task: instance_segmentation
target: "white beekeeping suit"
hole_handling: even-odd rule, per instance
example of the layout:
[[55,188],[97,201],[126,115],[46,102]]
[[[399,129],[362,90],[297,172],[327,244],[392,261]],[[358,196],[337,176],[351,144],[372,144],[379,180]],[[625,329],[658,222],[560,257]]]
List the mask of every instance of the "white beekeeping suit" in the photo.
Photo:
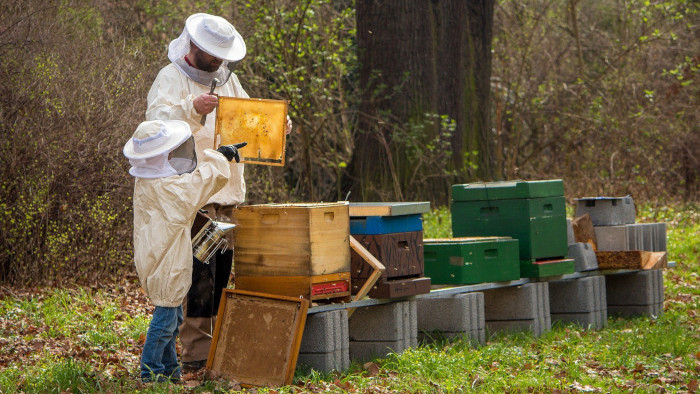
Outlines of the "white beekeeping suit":
[[[233,27],[222,18],[204,14],[194,14],[187,19],[186,26],[181,35],[170,43],[168,57],[172,62],[160,70],[148,94],[146,120],[169,120],[174,119],[186,121],[190,126],[195,138],[197,154],[201,156],[205,149],[215,149],[214,145],[216,110],[208,114],[204,127],[200,123],[202,115],[196,112],[193,102],[195,98],[210,91],[212,79],[216,78],[223,83],[230,72],[226,67],[230,60],[225,60],[217,71],[210,72],[199,70],[191,65],[184,59],[190,48],[190,40],[223,59],[242,59],[246,51],[243,39]],[[237,205],[245,201],[246,186],[244,179],[244,164],[230,162],[231,178],[221,191],[212,197],[208,202],[223,205]],[[216,87],[214,93],[220,96],[244,98],[249,97],[242,87],[236,75],[232,74],[225,84]],[[216,42],[217,37],[225,42]]]
[[180,306],[191,284],[192,272],[192,255],[191,226],[198,209],[225,185],[230,176],[230,168],[227,159],[219,152],[209,149],[204,150],[198,161],[194,151],[194,142],[187,122],[174,120],[170,121],[147,121],[140,124],[132,137],[124,147],[124,154],[131,162],[130,174],[136,177],[133,199],[134,219],[134,259],[139,278],[152,303],[157,306],[175,307]]

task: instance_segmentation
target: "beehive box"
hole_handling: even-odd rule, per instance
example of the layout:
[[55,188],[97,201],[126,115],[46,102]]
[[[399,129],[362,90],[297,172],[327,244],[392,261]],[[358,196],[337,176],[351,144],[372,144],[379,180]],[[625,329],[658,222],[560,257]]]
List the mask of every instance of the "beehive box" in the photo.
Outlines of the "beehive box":
[[519,239],[520,260],[533,259],[540,260],[566,256],[568,252],[565,209],[565,201],[563,195],[563,182],[558,179],[545,181],[516,181],[452,185],[452,227],[454,237],[505,236]]
[[299,204],[267,204],[243,206],[233,210],[234,223],[238,226],[234,229],[234,259],[235,287],[239,289],[314,299],[350,296],[350,269],[349,216],[347,203],[303,203]]
[[[391,298],[426,293],[430,291],[430,278],[424,277],[423,253],[422,213],[429,211],[429,202],[388,202],[384,203],[350,203],[351,234],[367,250],[384,265],[385,271],[369,292],[371,298]],[[352,250],[351,259],[352,294],[357,294],[374,270],[357,254]]]
[[433,284],[456,284],[461,285],[516,280],[520,278],[520,269],[518,240],[507,237],[466,237],[462,238],[438,239],[424,239],[424,251],[425,275],[431,278]]

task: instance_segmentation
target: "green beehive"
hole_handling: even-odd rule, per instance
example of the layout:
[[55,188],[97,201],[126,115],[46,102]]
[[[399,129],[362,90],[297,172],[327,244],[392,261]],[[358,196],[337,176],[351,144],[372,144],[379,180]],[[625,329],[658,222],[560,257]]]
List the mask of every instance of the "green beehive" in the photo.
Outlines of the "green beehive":
[[491,282],[516,280],[520,278],[520,263],[518,255],[518,240],[504,237],[472,237],[470,238],[435,239],[425,239],[423,243],[425,276],[430,277],[432,284],[473,284]]
[[458,237],[493,236],[508,236],[519,240],[520,260],[563,258],[568,254],[565,205],[562,180],[549,180],[545,181],[515,181],[452,185],[452,220],[453,236]]

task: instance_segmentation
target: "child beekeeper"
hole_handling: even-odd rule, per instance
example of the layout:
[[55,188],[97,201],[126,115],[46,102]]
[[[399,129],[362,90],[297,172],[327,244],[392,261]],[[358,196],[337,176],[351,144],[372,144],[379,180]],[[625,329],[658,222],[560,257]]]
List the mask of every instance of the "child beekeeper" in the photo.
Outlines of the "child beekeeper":
[[144,382],[157,381],[179,381],[181,371],[176,352],[176,338],[183,319],[182,302],[191,284],[193,260],[192,256],[191,227],[198,209],[205,205],[209,198],[221,189],[230,177],[230,166],[228,162],[233,159],[240,160],[237,149],[243,147],[245,143],[221,147],[216,150],[206,149],[197,163],[194,141],[188,123],[178,120],[142,122],[122,150],[132,166],[128,172],[136,178],[133,199],[134,223],[134,261],[141,284],[155,308],[143,348],[139,374]]

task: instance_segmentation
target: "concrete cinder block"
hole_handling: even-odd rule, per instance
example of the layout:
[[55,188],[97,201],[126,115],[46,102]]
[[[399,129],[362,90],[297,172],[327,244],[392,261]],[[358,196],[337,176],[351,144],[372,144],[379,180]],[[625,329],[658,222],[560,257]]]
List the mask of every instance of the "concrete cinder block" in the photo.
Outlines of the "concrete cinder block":
[[662,303],[664,299],[663,278],[663,269],[658,269],[654,270],[647,270],[621,274],[606,275],[606,294],[608,309],[612,306],[647,305]]
[[583,198],[576,199],[576,217],[580,216],[586,213],[590,215],[594,226],[614,226],[635,223],[635,209],[632,197],[627,196],[625,197],[605,197]]
[[659,236],[659,228],[658,223],[639,223],[627,225],[629,229],[629,250],[660,251],[661,246]]
[[506,331],[530,331],[537,336],[551,329],[551,321],[549,301],[549,287],[547,282],[536,282],[519,286],[488,290],[484,292],[484,307],[486,328],[489,332]]
[[567,230],[567,245],[571,245],[575,243],[576,243],[575,237],[572,224],[572,220],[567,218],[566,220]]
[[667,228],[666,223],[656,223],[656,243],[657,247],[655,251],[667,251]]
[[482,344],[483,332],[485,327],[483,293],[465,293],[447,297],[417,299],[418,325],[418,341],[429,343],[442,338],[452,339],[457,338],[463,338],[473,343]]
[[297,361],[297,364],[307,366],[317,371],[328,373],[334,371],[342,371],[348,368],[350,364],[349,352],[349,348],[344,348],[328,353],[299,353]]
[[607,326],[607,309],[602,310],[578,313],[553,313],[551,316],[553,321],[557,322],[572,323],[579,324],[582,328],[601,329]]
[[[483,311],[483,294],[479,293],[463,293],[451,297],[429,298],[416,299],[418,316],[417,327],[419,331],[429,331],[438,330],[446,332],[466,332],[483,327],[483,320],[478,322],[478,316],[483,314],[478,311],[479,305]],[[477,302],[480,297],[482,302]]]
[[541,308],[538,304],[537,283],[529,283],[519,286],[507,287],[488,290],[484,291],[484,309],[486,321],[497,320],[519,320],[534,319],[538,316],[538,312]]
[[400,341],[410,336],[415,338],[417,334],[417,323],[416,300],[404,301],[358,308],[352,315],[349,320],[349,337],[351,341]]
[[658,304],[640,305],[636,305],[608,306],[608,316],[631,317],[642,316],[659,317],[663,312],[663,303],[656,303]]
[[630,231],[631,227],[627,225],[621,225],[617,226],[598,226],[594,227],[595,237],[596,235],[597,249],[600,251],[617,251],[638,250],[640,249],[630,249],[630,239],[633,238],[636,233],[634,230]]
[[418,344],[417,335],[417,305],[416,300],[410,300],[359,308],[355,311],[349,321],[349,353],[351,359],[365,360],[375,357],[382,357],[392,352],[401,352]]
[[417,336],[406,340],[394,341],[350,341],[349,355],[351,360],[356,360],[365,361],[377,357],[384,357],[391,353],[400,353],[411,347],[417,346]]
[[589,243],[575,243],[568,246],[568,254],[569,258],[574,259],[576,272],[580,272],[599,269],[595,252]]
[[323,353],[332,352],[349,346],[347,310],[343,309],[333,311],[310,314],[307,317],[300,348],[300,353]]
[[555,281],[549,281],[550,302],[551,314],[570,313],[580,313],[600,310],[606,308],[605,295],[605,277],[601,275],[587,277]]

